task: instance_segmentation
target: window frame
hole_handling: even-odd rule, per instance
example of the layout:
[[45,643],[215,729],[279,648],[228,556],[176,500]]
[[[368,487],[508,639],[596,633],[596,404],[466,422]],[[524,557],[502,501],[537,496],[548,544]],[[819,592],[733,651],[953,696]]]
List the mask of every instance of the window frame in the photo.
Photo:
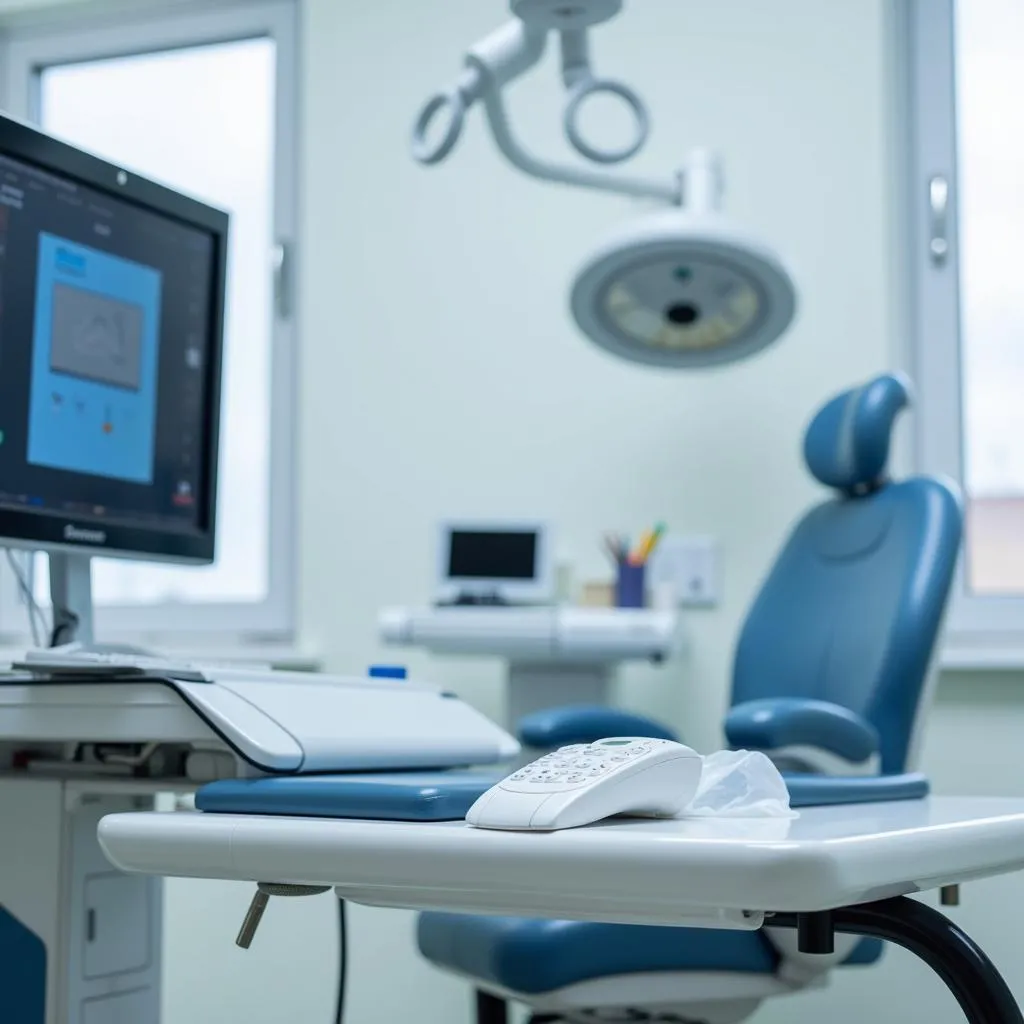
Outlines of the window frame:
[[[229,0],[197,6],[163,2],[126,17],[124,11],[50,12],[38,23],[15,23],[0,38],[0,98],[11,115],[32,121],[39,113],[40,72],[48,66],[271,36],[276,51],[272,239],[287,261],[274,269],[268,252],[268,274],[274,274],[269,374],[270,396],[268,499],[268,570],[266,599],[258,602],[168,602],[144,605],[96,605],[97,633],[105,639],[139,639],[172,646],[183,641],[217,646],[291,642],[295,636],[296,516],[296,397],[298,320],[294,286],[298,253],[298,4],[293,0]],[[0,569],[0,634],[21,638],[27,634],[27,608],[6,563]]]
[[[955,0],[902,0],[900,26],[903,122],[901,136],[907,149],[902,209],[907,211],[908,328],[911,341],[910,364],[918,388],[914,443],[917,468],[923,472],[945,475],[963,484],[964,453],[958,179]],[[974,595],[968,588],[965,545],[958,563],[948,612],[943,663],[950,668],[1024,666],[1024,596]],[[935,220],[929,199],[930,183],[936,175],[945,178],[949,188],[944,230],[948,245],[945,260],[937,260],[930,250]]]

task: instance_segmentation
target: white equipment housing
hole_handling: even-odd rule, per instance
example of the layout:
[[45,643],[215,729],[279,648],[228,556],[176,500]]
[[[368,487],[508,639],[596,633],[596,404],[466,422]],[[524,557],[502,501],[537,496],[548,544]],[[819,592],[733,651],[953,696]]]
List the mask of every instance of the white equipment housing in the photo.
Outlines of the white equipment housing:
[[505,724],[514,728],[521,718],[534,711],[569,704],[608,705],[617,665],[628,660],[661,663],[678,654],[684,642],[676,610],[560,607],[523,608],[479,607],[395,608],[382,611],[378,624],[380,640],[391,645],[420,647],[439,655],[467,655],[501,657],[508,660]]
[[105,679],[95,671],[73,678],[64,673],[0,675],[0,821],[17,822],[0,843],[0,933],[14,950],[20,976],[10,980],[34,989],[40,1001],[24,1010],[32,1024],[115,1024],[160,1020],[162,880],[113,872],[97,842],[97,823],[108,813],[153,809],[156,793],[189,791],[198,783],[221,777],[363,769],[432,768],[492,762],[517,755],[519,746],[508,734],[453,696],[414,681],[188,666],[179,679],[156,673]]

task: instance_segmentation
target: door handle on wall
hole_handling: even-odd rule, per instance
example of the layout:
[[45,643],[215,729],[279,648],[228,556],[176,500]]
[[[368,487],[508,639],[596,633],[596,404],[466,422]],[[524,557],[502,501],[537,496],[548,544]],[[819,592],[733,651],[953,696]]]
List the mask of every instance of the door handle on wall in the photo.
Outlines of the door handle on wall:
[[289,243],[280,239],[272,248],[273,281],[274,303],[276,314],[281,320],[286,320],[290,317],[292,309],[292,274],[291,247]]
[[948,256],[949,248],[948,234],[949,182],[943,175],[935,175],[930,178],[928,185],[928,198],[930,214],[929,243],[929,252],[932,262],[937,265],[942,265]]

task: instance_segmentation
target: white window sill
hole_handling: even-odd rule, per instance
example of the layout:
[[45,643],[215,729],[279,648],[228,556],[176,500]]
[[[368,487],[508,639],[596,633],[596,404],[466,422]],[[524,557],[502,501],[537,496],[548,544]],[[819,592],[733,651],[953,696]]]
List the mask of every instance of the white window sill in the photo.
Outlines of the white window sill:
[[[289,644],[226,644],[222,646],[216,645],[177,649],[172,645],[161,645],[158,649],[162,656],[198,661],[231,662],[254,665],[269,665],[276,670],[305,671],[314,672],[323,670],[322,658],[318,655]],[[0,663],[8,663],[23,657],[28,645],[16,643],[10,640],[0,643]]]
[[966,672],[1001,672],[1024,671],[1024,646],[1008,645],[979,646],[975,647],[967,645],[948,645],[943,648],[940,658],[940,667],[943,671]]

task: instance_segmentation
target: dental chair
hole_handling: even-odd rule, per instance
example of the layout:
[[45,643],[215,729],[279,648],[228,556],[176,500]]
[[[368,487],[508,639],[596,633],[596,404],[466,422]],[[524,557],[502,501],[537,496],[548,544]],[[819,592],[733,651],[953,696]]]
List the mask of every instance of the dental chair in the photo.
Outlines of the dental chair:
[[[962,522],[959,498],[950,483],[926,476],[892,481],[886,472],[894,422],[911,397],[903,378],[886,374],[832,399],[816,414],[805,435],[804,456],[812,476],[834,492],[798,521],[751,606],[737,643],[724,733],[730,747],[763,750],[784,772],[794,807],[924,798],[928,780],[913,770],[923,721],[930,701],[931,665],[959,550]],[[506,1024],[509,1000],[529,1006],[534,1024],[556,1020],[651,1020],[729,1024],[748,1017],[764,999],[827,983],[830,970],[874,963],[882,953],[879,941],[838,936],[834,955],[801,955],[793,934],[783,930],[739,931],[650,927],[429,912],[418,919],[420,953],[438,967],[469,980],[477,991],[477,1024]],[[603,708],[563,708],[536,714],[520,725],[520,738],[528,747],[543,748],[625,734],[672,738],[671,731],[651,721]]]

